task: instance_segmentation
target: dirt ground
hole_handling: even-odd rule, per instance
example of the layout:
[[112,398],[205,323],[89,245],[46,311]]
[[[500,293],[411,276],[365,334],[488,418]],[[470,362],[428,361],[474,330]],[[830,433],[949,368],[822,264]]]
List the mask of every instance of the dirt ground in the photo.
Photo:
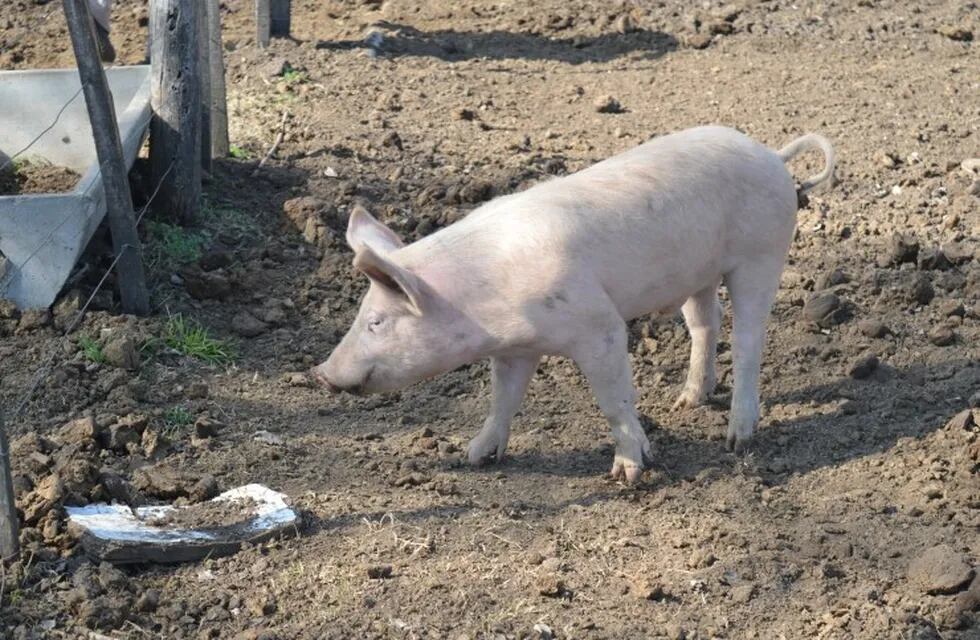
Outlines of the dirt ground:
[[[57,337],[108,264],[106,234],[97,236],[84,269],[52,313],[18,313],[0,303],[0,402],[9,411],[50,353],[58,362],[10,431],[26,555],[0,578],[0,637],[83,638],[89,629],[119,638],[686,638],[980,639],[980,341],[980,183],[962,161],[980,156],[980,12],[975,3],[921,0],[658,2],[293,1],[294,38],[255,48],[250,1],[223,1],[231,135],[236,157],[215,166],[192,264],[170,245],[152,254],[154,318],[126,318],[104,293],[74,337]],[[326,396],[300,373],[324,359],[349,325],[367,283],[353,272],[342,234],[348,209],[358,197],[409,240],[433,232],[488,199],[583,167],[661,134],[707,122],[734,126],[774,148],[809,130],[830,137],[838,153],[837,184],[804,207],[771,321],[762,377],[763,422],[748,454],[736,457],[723,448],[732,359],[726,342],[720,349],[722,387],[706,408],[670,411],[685,374],[689,343],[682,321],[669,317],[632,322],[634,376],[657,465],[636,488],[607,480],[613,445],[584,381],[569,361],[547,358],[535,377],[502,464],[475,469],[463,462],[466,443],[482,423],[488,402],[488,368],[481,362],[399,393],[365,399]],[[251,481],[288,493],[306,520],[297,535],[203,563],[113,568],[88,561],[66,532],[61,505],[93,500],[196,501]],[[0,69],[70,65],[72,61],[58,3],[16,0],[0,10]],[[158,344],[177,314],[234,343],[234,359],[203,361]],[[145,45],[145,2],[117,2],[114,36],[121,64],[141,61]],[[275,158],[251,177],[284,122],[286,134]],[[816,158],[792,166],[799,179],[817,170]],[[622,107],[601,113],[608,96]]]

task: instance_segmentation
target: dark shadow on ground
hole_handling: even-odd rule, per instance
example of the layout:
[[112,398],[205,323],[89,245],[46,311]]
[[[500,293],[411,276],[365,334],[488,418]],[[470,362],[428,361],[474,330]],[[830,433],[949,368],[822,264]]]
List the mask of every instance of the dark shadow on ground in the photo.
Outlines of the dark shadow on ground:
[[677,48],[678,42],[673,36],[659,31],[641,30],[625,34],[604,34],[597,37],[553,38],[527,33],[514,33],[503,31],[473,32],[459,32],[450,30],[422,31],[411,26],[388,22],[377,23],[379,40],[376,35],[365,40],[323,41],[316,44],[318,49],[337,50],[368,49],[383,57],[398,57],[409,56],[432,57],[447,61],[475,59],[501,60],[505,59],[550,60],[573,64],[606,61],[639,51],[644,59],[655,59]]

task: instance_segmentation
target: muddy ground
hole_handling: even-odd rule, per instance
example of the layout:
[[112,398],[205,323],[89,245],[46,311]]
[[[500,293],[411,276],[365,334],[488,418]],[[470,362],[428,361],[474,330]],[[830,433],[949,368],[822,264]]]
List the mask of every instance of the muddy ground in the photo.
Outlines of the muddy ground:
[[[12,408],[48,356],[57,362],[11,430],[26,559],[5,569],[0,606],[3,634],[11,638],[80,637],[89,629],[124,638],[980,638],[980,466],[979,183],[962,162],[980,155],[980,13],[974,3],[935,0],[557,3],[294,1],[294,38],[256,49],[249,1],[223,1],[233,159],[219,163],[209,181],[202,229],[182,232],[153,221],[145,229],[156,313],[149,320],[124,317],[106,293],[69,340],[57,337],[109,262],[106,236],[95,239],[85,266],[53,313],[19,313],[0,305],[0,401]],[[581,168],[656,135],[707,122],[732,125],[776,148],[805,131],[823,132],[837,146],[839,183],[804,207],[771,321],[762,378],[763,422],[747,456],[724,452],[731,353],[721,345],[722,387],[707,407],[671,412],[685,373],[689,341],[677,317],[633,322],[633,359],[642,412],[658,463],[636,489],[605,479],[614,447],[588,390],[571,362],[544,360],[517,422],[505,462],[474,470],[461,460],[488,407],[487,366],[479,363],[400,393],[366,399],[326,396],[299,373],[326,357],[351,321],[366,282],[352,272],[343,234],[346,212],[358,197],[408,239],[432,233],[491,197]],[[297,536],[197,564],[114,568],[88,562],[66,532],[60,505],[95,500],[194,502],[251,481],[289,493],[306,518]],[[2,68],[60,66],[72,61],[57,3],[15,1],[0,10]],[[120,63],[140,62],[144,54],[145,3],[120,1],[114,24]],[[189,347],[173,323],[177,316],[231,343],[229,358]],[[285,139],[274,159],[253,178],[253,169],[285,121]],[[815,158],[792,166],[800,179],[817,170]],[[137,201],[148,191],[136,170]],[[621,108],[599,110],[611,96]]]

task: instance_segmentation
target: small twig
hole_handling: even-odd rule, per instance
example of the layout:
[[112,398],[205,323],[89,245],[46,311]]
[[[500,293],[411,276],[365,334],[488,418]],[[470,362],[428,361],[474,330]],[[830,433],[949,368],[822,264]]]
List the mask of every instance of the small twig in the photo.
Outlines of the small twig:
[[284,139],[286,131],[286,124],[289,113],[288,111],[283,111],[279,127],[279,131],[273,144],[263,158],[259,162],[253,171],[250,177],[256,177],[261,169],[276,152]]

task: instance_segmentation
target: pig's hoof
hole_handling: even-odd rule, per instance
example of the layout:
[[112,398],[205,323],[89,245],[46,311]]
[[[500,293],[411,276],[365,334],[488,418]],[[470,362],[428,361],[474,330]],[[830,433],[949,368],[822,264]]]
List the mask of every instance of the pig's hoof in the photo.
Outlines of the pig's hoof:
[[699,390],[689,388],[685,388],[672,406],[673,411],[689,408],[693,408],[704,404],[707,397],[707,393]]
[[476,436],[470,443],[467,450],[467,456],[471,465],[478,466],[501,461],[503,458],[507,443],[506,439],[497,438],[493,433],[486,437],[481,433]]
[[610,472],[610,476],[613,480],[625,482],[627,484],[632,485],[637,484],[640,480],[644,471],[644,467],[630,460],[622,459],[617,456],[614,461],[614,464]]
[[752,438],[752,432],[750,429],[747,434],[739,434],[735,432],[730,427],[726,441],[726,449],[737,454],[741,454],[745,452]]

